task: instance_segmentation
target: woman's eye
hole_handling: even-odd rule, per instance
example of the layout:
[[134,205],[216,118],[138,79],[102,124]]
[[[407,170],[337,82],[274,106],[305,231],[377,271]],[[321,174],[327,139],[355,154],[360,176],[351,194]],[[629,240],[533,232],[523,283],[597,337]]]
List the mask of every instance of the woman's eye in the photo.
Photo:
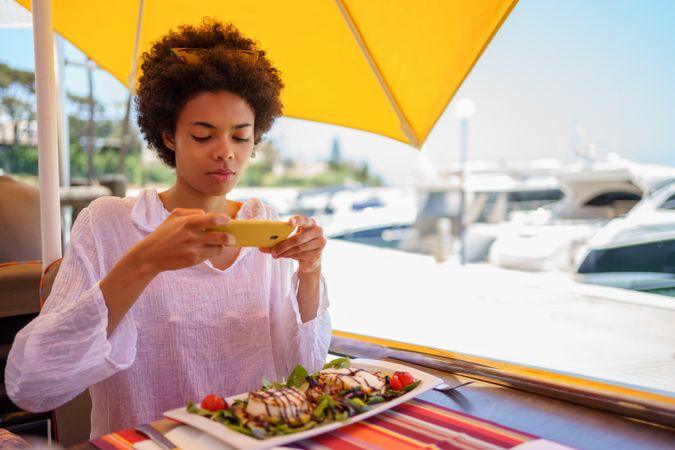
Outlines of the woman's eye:
[[246,142],[250,140],[250,137],[245,137],[233,136],[233,138],[235,141],[242,142]]
[[204,137],[192,135],[192,137],[195,141],[200,142],[204,142],[208,141],[211,137],[212,136],[204,136]]

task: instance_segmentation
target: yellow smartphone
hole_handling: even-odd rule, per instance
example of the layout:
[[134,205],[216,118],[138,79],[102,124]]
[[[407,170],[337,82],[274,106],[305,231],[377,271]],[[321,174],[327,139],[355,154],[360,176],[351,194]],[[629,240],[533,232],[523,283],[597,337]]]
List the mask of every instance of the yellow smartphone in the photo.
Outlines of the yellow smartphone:
[[287,222],[266,220],[232,220],[228,226],[210,228],[206,231],[215,232],[226,232],[232,234],[236,240],[236,246],[241,247],[252,247],[265,248],[272,247],[288,238],[295,228]]

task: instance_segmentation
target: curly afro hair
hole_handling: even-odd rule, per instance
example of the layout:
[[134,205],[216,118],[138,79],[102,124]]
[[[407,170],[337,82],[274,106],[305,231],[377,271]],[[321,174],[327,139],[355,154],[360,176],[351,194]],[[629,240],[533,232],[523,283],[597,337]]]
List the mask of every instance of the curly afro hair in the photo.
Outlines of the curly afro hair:
[[[179,113],[189,100],[202,92],[229,91],[245,99],[255,114],[254,143],[259,143],[263,134],[270,129],[275,119],[281,115],[282,105],[279,97],[283,84],[278,70],[272,65],[256,42],[243,36],[235,26],[206,17],[199,26],[183,25],[153,43],[151,50],[142,55],[142,72],[135,101],[138,114],[137,122],[149,146],[155,150],[163,161],[171,167],[175,167],[175,153],[165,146],[162,136],[164,132],[174,133]],[[185,58],[176,55],[172,49],[198,49],[198,57]],[[249,53],[238,53],[231,50],[242,50]],[[245,57],[252,54],[258,57]]]

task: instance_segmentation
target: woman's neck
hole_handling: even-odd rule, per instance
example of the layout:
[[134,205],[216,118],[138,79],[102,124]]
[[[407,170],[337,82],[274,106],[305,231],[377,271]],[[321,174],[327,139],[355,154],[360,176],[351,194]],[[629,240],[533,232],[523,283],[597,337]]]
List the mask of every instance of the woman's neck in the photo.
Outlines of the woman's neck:
[[238,203],[227,200],[225,196],[206,196],[185,189],[181,189],[178,185],[174,185],[170,189],[159,194],[159,196],[166,210],[171,211],[176,208],[180,208],[201,209],[208,213],[211,212],[226,213],[232,217],[236,215],[238,208]]

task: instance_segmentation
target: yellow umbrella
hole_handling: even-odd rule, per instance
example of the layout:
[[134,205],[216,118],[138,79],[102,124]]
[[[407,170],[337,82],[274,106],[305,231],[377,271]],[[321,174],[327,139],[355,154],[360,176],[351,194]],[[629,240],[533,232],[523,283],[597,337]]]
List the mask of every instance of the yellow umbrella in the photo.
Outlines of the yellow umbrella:
[[61,256],[58,190],[58,169],[55,122],[56,110],[51,30],[54,29],[125,84],[135,86],[138,57],[155,39],[183,23],[197,23],[205,16],[232,22],[244,33],[258,40],[282,73],[286,88],[283,93],[286,116],[335,124],[373,132],[420,147],[472,67],[515,5],[518,0],[284,0],[129,0],[114,2],[90,0],[36,0],[16,0],[29,10],[33,5],[33,28],[35,41],[43,264],[48,264]]
[[[373,132],[420,147],[468,73],[517,0],[336,0],[136,0],[115,2],[83,0],[60,0],[53,3],[53,27],[62,35],[127,86],[133,68],[136,36],[140,53],[147,50],[152,41],[182,23],[198,23],[205,15],[232,22],[245,34],[258,40],[281,71],[286,85],[282,98],[286,116],[330,123]],[[30,8],[31,0],[19,0],[20,4]]]

